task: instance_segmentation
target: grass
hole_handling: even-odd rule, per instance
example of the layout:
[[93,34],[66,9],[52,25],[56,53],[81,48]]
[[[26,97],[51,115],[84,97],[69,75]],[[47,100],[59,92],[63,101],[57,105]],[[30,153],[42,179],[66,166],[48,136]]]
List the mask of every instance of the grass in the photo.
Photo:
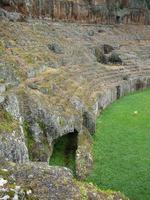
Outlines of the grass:
[[102,189],[110,189],[123,192],[126,195],[132,200],[150,200],[150,90],[146,90],[142,92],[137,92],[128,96],[122,98],[118,100],[108,107],[97,120],[97,129],[96,133],[94,137],[93,147],[94,157],[94,165],[93,170],[87,180],[94,183]]
[[62,166],[70,168],[75,174],[75,154],[77,146],[77,134],[75,133],[70,133],[66,135],[65,135],[60,138],[57,139],[55,145],[54,143],[54,148],[53,153],[50,159],[49,164],[51,165],[58,166]]
[[0,107],[0,132],[6,132],[10,133],[14,131],[14,130],[18,130],[19,125],[17,121],[13,119],[11,115],[7,112],[5,111]]

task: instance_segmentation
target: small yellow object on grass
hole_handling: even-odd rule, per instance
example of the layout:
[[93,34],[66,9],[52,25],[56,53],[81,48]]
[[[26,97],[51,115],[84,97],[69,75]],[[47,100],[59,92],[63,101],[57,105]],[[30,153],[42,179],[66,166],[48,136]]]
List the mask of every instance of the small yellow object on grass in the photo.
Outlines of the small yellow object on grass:
[[134,111],[134,115],[137,115],[138,113],[138,111]]

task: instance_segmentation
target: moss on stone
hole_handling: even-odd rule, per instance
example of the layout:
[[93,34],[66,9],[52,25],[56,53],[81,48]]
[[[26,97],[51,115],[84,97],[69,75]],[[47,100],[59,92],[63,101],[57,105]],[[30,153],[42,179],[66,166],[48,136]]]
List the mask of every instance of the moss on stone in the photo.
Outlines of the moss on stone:
[[4,169],[0,169],[0,177],[1,175],[4,179],[8,179],[8,178],[10,174],[10,172],[6,170],[6,172]]
[[75,178],[73,181],[75,184],[76,185],[78,186],[81,194],[81,199],[84,200],[88,200],[88,196],[86,186],[85,188],[84,182],[77,181]]
[[0,57],[4,52],[4,48],[5,50],[3,42],[1,40],[0,42]]
[[12,187],[9,191],[8,190],[6,194],[12,198],[14,197],[15,193],[15,192],[13,189],[12,191]]
[[82,182],[75,179],[73,179],[74,184],[78,186],[80,191],[81,197],[82,200],[95,199],[100,199],[111,200],[116,199],[129,200],[128,198],[124,196],[125,195],[119,192],[115,192],[111,190],[102,190],[97,186],[90,182],[89,183],[82,181]]
[[15,130],[18,130],[19,125],[17,121],[13,119],[11,115],[7,112],[5,111],[1,108],[0,109],[0,132],[8,132],[10,133]]
[[47,161],[49,156],[51,152],[51,147],[49,145],[46,134],[46,127],[44,123],[42,121],[38,122],[39,125],[42,131],[42,134],[40,136],[40,141],[36,141],[34,137],[34,133],[31,131],[29,122],[25,121],[24,120],[23,126],[25,134],[26,142],[27,147],[29,152],[29,156],[30,160],[35,161]]
[[90,133],[88,133],[87,129],[85,132],[85,129],[83,133],[78,135],[78,146],[84,146],[88,149],[91,149],[92,147],[92,135],[91,137]]
[[34,151],[35,142],[30,130],[30,126],[28,122],[26,121],[24,121],[23,126],[24,131],[26,140],[27,147],[29,152],[29,157],[31,161],[33,159],[32,154],[33,149]]

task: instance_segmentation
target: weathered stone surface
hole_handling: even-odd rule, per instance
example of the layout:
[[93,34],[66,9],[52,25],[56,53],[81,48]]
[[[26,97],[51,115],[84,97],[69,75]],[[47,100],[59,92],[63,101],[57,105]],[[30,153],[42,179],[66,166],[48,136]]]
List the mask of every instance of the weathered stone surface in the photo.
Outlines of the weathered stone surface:
[[9,195],[12,199],[15,195],[19,197],[24,200],[26,199],[45,200],[49,199],[58,200],[81,200],[85,199],[106,200],[110,199],[115,200],[123,199],[121,200],[128,200],[124,196],[119,193],[111,192],[104,192],[100,190],[91,184],[85,184],[74,180],[70,170],[66,168],[56,167],[51,167],[44,163],[30,163],[22,165],[16,165],[15,163],[7,162],[2,158],[0,159],[1,164],[0,177],[7,182],[4,185],[0,186],[1,191],[0,192],[0,197],[5,197],[3,196]]
[[96,47],[95,50],[95,55],[97,59],[97,62],[104,64],[107,64],[108,62],[108,60],[106,56],[101,48],[102,47]]
[[0,4],[3,8],[9,11],[16,11],[16,10],[26,16],[39,17],[49,17],[56,20],[75,21],[79,21],[89,23],[100,23],[104,24],[125,23],[135,23],[150,24],[150,5],[149,0],[111,0],[107,1],[103,0],[95,0],[97,1],[91,0],[90,1],[84,0],[78,0],[80,1],[74,0],[71,1],[67,0],[37,0],[31,1],[27,0],[21,1],[8,0],[10,1],[1,0]]
[[17,21],[23,21],[23,17],[20,13],[14,12],[9,12],[4,9],[0,8],[0,18],[3,19],[7,20],[8,19],[10,21],[16,22]]
[[48,47],[49,49],[55,53],[59,54],[63,53],[63,51],[61,47],[59,47],[61,46],[55,43],[51,43],[53,44],[49,44]]
[[[47,162],[53,151],[53,141],[58,138],[68,133],[72,133],[76,131],[79,134],[80,142],[86,143],[85,148],[79,144],[78,147],[77,167],[78,177],[85,178],[92,166],[91,148],[90,135],[87,140],[82,139],[82,131],[85,130],[91,134],[95,133],[96,123],[96,117],[111,103],[122,96],[134,91],[150,87],[150,60],[149,56],[150,44],[150,30],[149,26],[131,26],[127,25],[121,26],[88,26],[76,24],[70,24],[39,20],[32,20],[27,23],[1,21],[0,27],[0,103],[2,112],[0,124],[0,147],[2,150],[0,154],[11,161],[26,163],[29,159],[33,161],[42,161]],[[18,178],[23,175],[23,183],[28,183],[28,171],[36,171],[37,178],[31,181],[37,180],[35,194],[39,199],[38,187],[41,188],[42,198],[53,197],[48,195],[54,195],[50,186],[50,181],[43,175],[51,172],[36,162],[35,164],[22,166],[18,165],[16,177],[20,184],[22,180]],[[72,180],[75,185],[72,199],[75,199],[79,189],[79,194],[92,199],[109,199],[109,196],[104,195],[96,189],[98,193],[94,194],[95,188],[85,185],[74,180]],[[107,59],[107,63],[98,62],[94,52],[97,46]],[[65,52],[62,53],[55,53],[48,48],[49,43],[59,44]],[[113,54],[118,54],[122,63],[108,62],[109,57]],[[63,189],[67,198],[71,191],[67,187],[67,190]],[[79,171],[82,158],[84,163],[83,170]],[[95,31],[93,36],[87,34],[89,30]],[[57,199],[62,195],[58,193]],[[40,185],[41,179],[44,186]],[[114,199],[119,197],[113,196]],[[64,185],[59,187],[64,188]]]
[[[61,136],[76,130],[79,133],[85,126],[91,134],[95,132],[96,124],[96,118],[99,114],[106,106],[120,97],[132,91],[145,88],[150,86],[149,51],[149,38],[150,32],[149,27],[123,26],[118,27],[108,26],[84,26],[75,24],[53,23],[46,21],[32,21],[29,23],[20,23],[2,22],[0,26],[0,32],[1,36],[0,45],[0,54],[1,58],[0,69],[0,83],[2,88],[1,93],[1,101],[6,111],[10,113],[18,122],[20,127],[24,128],[25,141],[29,151],[30,158],[35,161],[47,161],[52,153],[53,146],[52,144],[54,140]],[[118,54],[123,63],[107,63],[103,64],[98,62],[93,51],[96,47],[108,58],[113,54]],[[64,54],[57,54],[49,50],[47,45],[51,43],[58,44],[64,49]],[[88,30],[93,30],[95,34],[92,37],[87,34]],[[53,62],[57,68],[50,67],[49,62]],[[104,30],[104,32],[98,32],[99,29]]]
[[86,128],[84,128],[78,135],[78,142],[77,146],[78,146],[76,153],[76,174],[78,178],[78,179],[83,180],[90,174],[93,164],[92,146],[92,138],[90,134]]
[[6,111],[5,111],[1,105],[0,106],[0,156],[2,156],[6,158],[8,160],[20,163],[28,162],[29,160],[28,154],[28,150],[25,144],[25,140],[22,128],[17,120],[13,119],[11,115]]
[[20,163],[27,162],[29,161],[28,152],[28,150],[25,144],[25,141],[21,141],[25,139],[21,138],[20,137],[19,133],[17,133],[16,128],[13,132],[9,132],[9,133],[5,131],[0,133],[0,155],[3,156],[9,160],[12,161]]
[[103,47],[103,50],[104,54],[108,54],[114,50],[114,49],[111,45],[105,44],[101,47]]
[[109,58],[108,61],[111,63],[116,64],[120,64],[121,66],[122,62],[122,61],[118,54],[114,53],[112,53]]

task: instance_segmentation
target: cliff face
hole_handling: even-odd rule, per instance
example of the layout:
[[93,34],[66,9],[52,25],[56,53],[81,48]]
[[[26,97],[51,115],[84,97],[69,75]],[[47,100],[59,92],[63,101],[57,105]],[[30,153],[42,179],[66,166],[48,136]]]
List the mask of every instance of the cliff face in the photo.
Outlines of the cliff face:
[[10,11],[17,11],[21,12],[24,16],[41,17],[49,17],[57,20],[59,19],[67,21],[79,21],[89,23],[100,23],[104,24],[125,23],[133,23],[150,24],[150,4],[149,0],[18,0],[20,1],[14,0],[1,0],[0,3],[3,8]]
[[[89,134],[95,133],[96,123],[96,118],[106,106],[120,97],[138,89],[143,88],[150,87],[150,59],[149,55],[150,47],[150,27],[142,25],[106,26],[95,25],[87,26],[74,23],[58,23],[45,20],[32,20],[27,23],[16,23],[1,21],[0,24],[0,154],[12,161],[17,162],[25,162],[29,159],[33,161],[48,161],[53,151],[53,145],[58,138],[69,133],[78,132],[79,137],[77,142],[79,143],[76,156],[77,172],[80,178],[83,173],[83,165],[85,162],[88,157],[88,167],[90,167],[92,160],[89,145],[91,142],[87,139]],[[80,138],[84,138],[84,142],[80,144]],[[82,170],[80,174],[79,169]],[[81,157],[83,158],[81,163]]]

